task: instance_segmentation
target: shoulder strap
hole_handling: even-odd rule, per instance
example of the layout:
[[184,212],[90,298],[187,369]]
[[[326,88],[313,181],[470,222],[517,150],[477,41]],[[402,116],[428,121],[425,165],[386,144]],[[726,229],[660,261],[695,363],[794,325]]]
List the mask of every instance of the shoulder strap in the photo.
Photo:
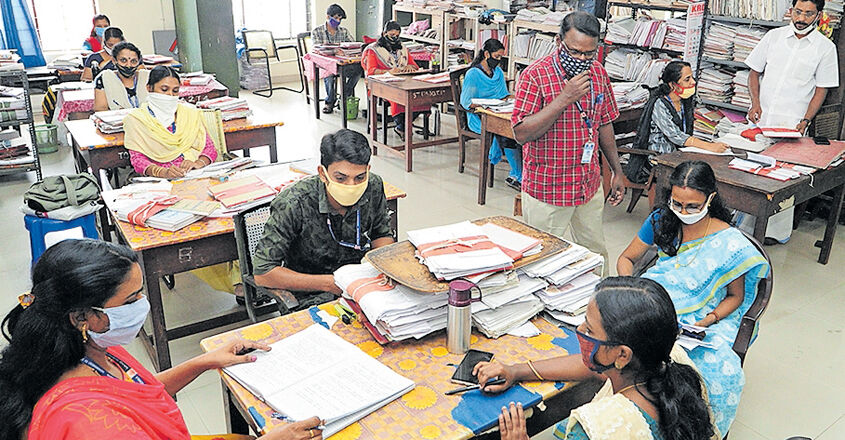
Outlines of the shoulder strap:
[[76,195],[75,187],[74,186],[66,175],[60,175],[62,181],[65,188],[65,191],[67,195],[69,204],[72,206],[78,206],[79,204]]

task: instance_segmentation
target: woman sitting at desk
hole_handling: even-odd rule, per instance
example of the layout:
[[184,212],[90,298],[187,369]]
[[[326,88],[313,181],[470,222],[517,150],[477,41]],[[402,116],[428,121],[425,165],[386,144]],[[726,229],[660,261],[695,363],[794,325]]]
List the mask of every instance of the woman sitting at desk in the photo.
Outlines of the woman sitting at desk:
[[103,37],[103,49],[88,56],[84,63],[84,69],[81,77],[81,81],[89,82],[103,70],[116,70],[113,55],[113,48],[118,44],[125,41],[123,33],[118,27],[108,27],[105,31]]
[[[399,37],[402,28],[396,21],[388,21],[385,25],[381,36],[378,40],[367,47],[362,54],[362,66],[366,76],[377,75],[386,73],[397,74],[410,73],[419,70],[418,66],[410,56],[408,51],[402,44]],[[396,125],[393,130],[401,139],[405,140],[405,106],[390,102],[390,114]],[[413,108],[415,118],[419,114],[431,110],[427,107]]]
[[[189,440],[190,436],[181,413],[172,397],[205,371],[256,360],[255,355],[238,354],[249,349],[270,350],[266,345],[249,341],[236,341],[155,375],[147,370],[122,347],[134,340],[146,320],[151,305],[143,293],[143,276],[136,254],[126,247],[98,240],[64,240],[49,248],[38,260],[32,271],[32,290],[19,298],[20,303],[2,321],[4,337],[9,341],[0,358],[0,420],[0,438],[37,440],[132,439]],[[314,417],[275,429],[260,438],[266,440],[321,438],[318,418]],[[221,435],[223,439],[247,438],[235,435]]]
[[672,298],[682,323],[708,327],[705,341],[713,344],[715,348],[697,347],[689,353],[707,383],[718,429],[725,433],[735,416],[744,380],[740,359],[732,348],[739,329],[740,320],[754,301],[759,281],[767,275],[769,268],[765,259],[741,232],[729,224],[731,216],[717,192],[715,175],[709,165],[702,161],[688,161],[679,165],[669,178],[670,188],[662,196],[657,208],[646,220],[638,234],[617,260],[617,272],[621,275],[632,275],[634,262],[639,260],[651,246],[657,245],[659,257],[655,265],[647,270],[642,276],[656,281],[666,288]]
[[217,157],[217,151],[203,124],[202,111],[190,105],[179,102],[180,78],[173,68],[168,66],[158,66],[150,72],[145,90],[149,92],[146,103],[126,116],[124,120],[125,144],[135,171],[143,175],[168,178],[176,178],[184,176],[189,170],[202,168],[214,162]]
[[[642,112],[638,125],[637,136],[632,147],[655,151],[661,154],[672,152],[681,147],[695,147],[719,153],[724,151],[730,147],[722,142],[710,142],[693,136],[696,83],[689,63],[682,61],[672,61],[665,66],[661,76],[661,84],[651,91],[650,96]],[[629,180],[636,183],[645,183],[652,167],[646,156],[633,154],[631,160],[625,165],[625,173]]]
[[88,38],[83,42],[83,49],[94,52],[98,52],[102,50],[102,45],[105,29],[110,26],[110,19],[105,15],[100,14],[95,16],[92,20],[93,27]]
[[[463,82],[460,100],[461,106],[469,110],[476,108],[478,104],[472,104],[472,99],[504,99],[510,97],[504,74],[500,66],[504,52],[504,46],[499,40],[492,38],[486,41],[466,73]],[[503,152],[510,167],[510,172],[505,182],[518,191],[521,191],[522,168],[522,153],[521,148],[514,140],[495,134],[489,154],[489,159],[492,164],[497,164],[501,159]],[[480,117],[472,111],[466,113],[468,126],[473,132],[481,133],[481,124]]]
[[[599,284],[586,310],[586,321],[577,328],[577,336],[582,353],[518,365],[481,362],[474,368],[480,384],[496,376],[506,379],[504,385],[486,386],[488,392],[501,392],[517,381],[549,380],[564,381],[604,380],[605,384],[592,401],[572,411],[569,417],[558,424],[554,434],[556,438],[568,440],[648,439],[663,440],[706,440],[717,439],[706,401],[707,397],[700,376],[683,350],[675,344],[678,333],[677,320],[672,302],[665,289],[652,280],[627,277],[607,278]],[[522,407],[512,404],[498,417],[502,440],[528,440]]]
[[147,90],[144,86],[148,80],[150,71],[145,69],[139,69],[141,58],[141,52],[135,45],[129,42],[120,42],[112,50],[113,60],[116,64],[116,70],[103,70],[95,79],[94,102],[93,111],[99,111],[125,109],[138,107],[147,100]]

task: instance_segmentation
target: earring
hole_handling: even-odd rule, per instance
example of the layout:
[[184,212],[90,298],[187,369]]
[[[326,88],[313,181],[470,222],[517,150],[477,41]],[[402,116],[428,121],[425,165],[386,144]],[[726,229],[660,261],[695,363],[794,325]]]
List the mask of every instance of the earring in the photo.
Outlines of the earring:
[[614,365],[616,369],[620,370],[624,368],[624,365],[620,366],[620,362],[618,360],[614,362]]
[[88,325],[86,321],[85,323],[83,323],[81,331],[83,342],[83,343],[87,343],[88,339],[88,333],[87,335],[88,329]]

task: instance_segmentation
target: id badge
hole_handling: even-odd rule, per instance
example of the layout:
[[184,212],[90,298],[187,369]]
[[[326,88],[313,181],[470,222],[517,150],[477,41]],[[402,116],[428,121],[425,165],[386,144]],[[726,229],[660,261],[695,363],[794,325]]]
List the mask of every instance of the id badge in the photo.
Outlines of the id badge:
[[589,164],[591,161],[595,147],[594,141],[589,141],[585,143],[581,159],[581,164]]

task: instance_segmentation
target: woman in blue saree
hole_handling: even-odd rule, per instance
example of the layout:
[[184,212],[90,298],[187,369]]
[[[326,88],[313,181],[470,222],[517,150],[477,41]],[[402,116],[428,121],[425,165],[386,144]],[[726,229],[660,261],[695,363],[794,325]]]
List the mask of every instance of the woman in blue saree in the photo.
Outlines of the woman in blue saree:
[[715,176],[709,165],[702,161],[688,161],[679,165],[670,177],[670,185],[657,209],[648,217],[637,235],[617,260],[618,275],[632,275],[634,263],[653,245],[658,246],[658,261],[641,276],[657,281],[670,293],[681,323],[707,327],[705,341],[713,348],[700,346],[689,351],[689,356],[700,371],[707,386],[716,424],[720,432],[726,433],[735,417],[745,379],[738,356],[732,349],[741,319],[754,301],[757,285],[770,269],[765,259],[740,231],[730,225],[730,214],[717,193]]

